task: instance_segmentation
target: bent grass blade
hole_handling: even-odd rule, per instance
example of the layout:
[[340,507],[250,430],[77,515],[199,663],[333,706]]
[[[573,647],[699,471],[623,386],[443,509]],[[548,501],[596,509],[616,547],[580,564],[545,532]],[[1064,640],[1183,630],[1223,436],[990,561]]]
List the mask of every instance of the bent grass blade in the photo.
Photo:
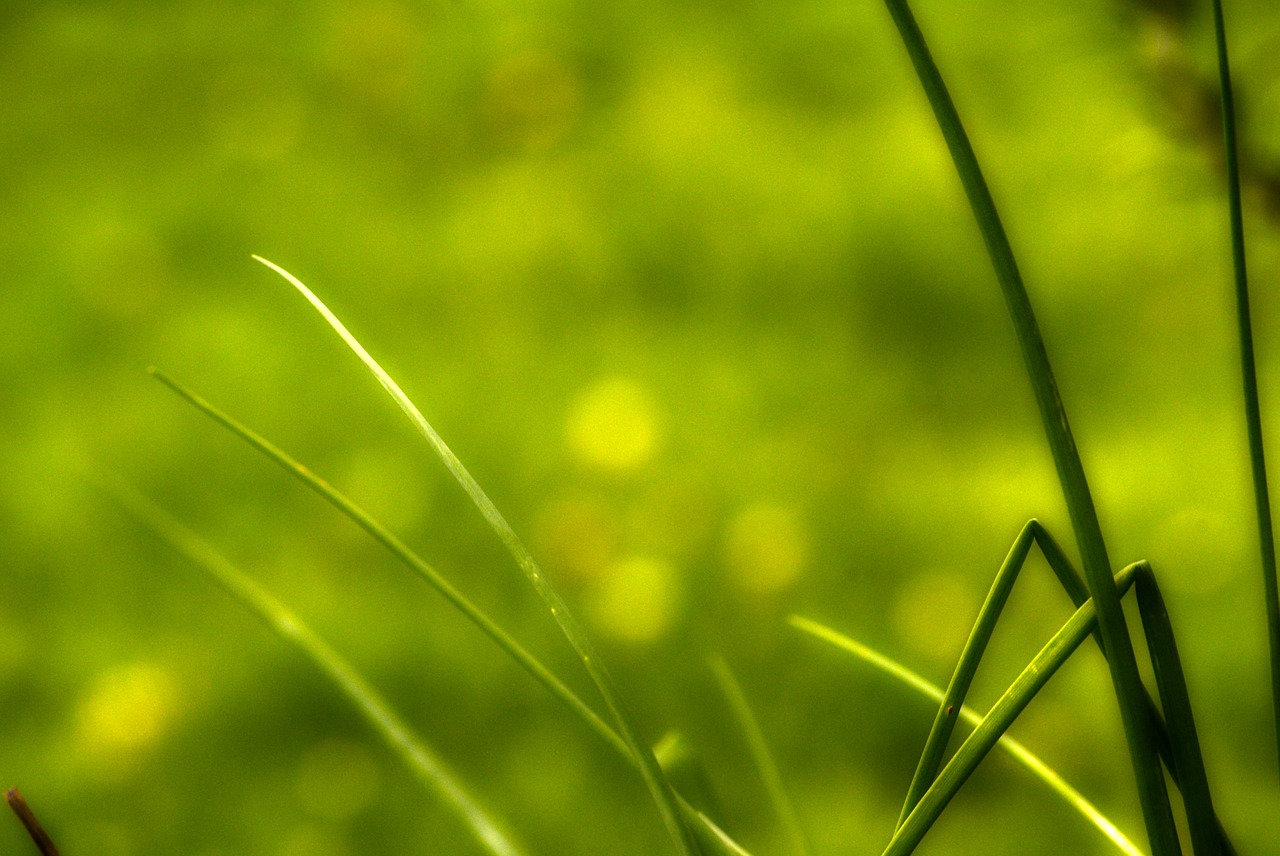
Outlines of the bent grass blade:
[[516,844],[503,823],[476,799],[442,760],[412,729],[359,672],[300,618],[197,535],[125,483],[100,479],[94,482],[150,531],[202,570],[238,602],[265,623],[280,638],[290,644],[323,673],[375,729],[412,773],[455,813],[485,850],[497,856],[525,856],[526,851]]
[[[371,515],[324,479],[267,439],[155,367],[150,367],[149,374],[189,404],[264,455],[327,501],[420,576],[573,712],[624,761],[638,768],[638,762],[622,738],[559,678],[420,556]],[[678,808],[706,850],[714,856],[749,856],[745,850],[677,793]]]
[[[1007,735],[1002,735],[996,744],[1068,804],[1127,856],[1146,856],[1123,832],[1092,803],[1022,743]],[[851,654],[936,703],[942,703],[944,690],[897,661],[821,623],[799,616],[790,616],[789,623],[798,629]],[[975,727],[981,723],[982,715],[968,706],[961,706],[958,717]]]
[[620,735],[634,755],[668,832],[681,856],[696,856],[698,849],[691,831],[683,821],[675,793],[649,747],[641,740],[612,679],[589,639],[523,543],[483,489],[399,386],[317,296],[297,278],[274,263],[255,255],[254,259],[283,277],[310,303],[374,376],[436,453],[504,544],[539,596],[597,687],[615,720]]

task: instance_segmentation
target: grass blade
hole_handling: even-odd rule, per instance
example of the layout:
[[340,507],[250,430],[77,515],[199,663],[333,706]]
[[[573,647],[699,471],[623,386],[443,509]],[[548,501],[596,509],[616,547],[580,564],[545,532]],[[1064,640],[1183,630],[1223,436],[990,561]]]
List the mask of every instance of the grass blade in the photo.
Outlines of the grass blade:
[[115,482],[98,485],[142,524],[202,570],[234,598],[266,624],[280,638],[294,647],[330,680],[376,730],[410,771],[455,813],[485,850],[497,856],[522,856],[526,851],[516,844],[501,822],[462,785],[454,773],[352,666],[290,610],[198,536],[126,484]]
[[1169,856],[1180,853],[1176,829],[1149,719],[1136,660],[1091,494],[1035,316],[1005,231],[974,152],[952,100],[906,0],[885,0],[940,127],[983,237],[1016,332],[1083,561],[1085,575],[1098,614],[1097,624],[1110,655],[1107,660],[1120,712],[1150,842],[1155,856]]
[[148,371],[153,377],[207,416],[265,455],[287,472],[303,482],[365,531],[434,588],[558,699],[577,714],[598,736],[626,758],[631,752],[617,735],[586,703],[543,664],[427,562],[363,509],[318,475],[262,436],[153,366]]
[[[1093,631],[1098,619],[1094,603],[1090,601],[1075,612],[1008,688],[969,737],[959,748],[884,851],[883,856],[903,856],[912,853],[959,789],[1039,691]],[[1130,565],[1116,575],[1117,591],[1122,592],[1132,584],[1138,565]]]
[[281,267],[259,256],[253,258],[280,275],[304,296],[374,376],[436,453],[504,544],[539,596],[599,690],[618,727],[618,732],[634,755],[672,841],[682,856],[697,856],[697,846],[690,830],[682,820],[675,793],[649,748],[640,738],[611,677],[591,642],[518,536],[474,478],[400,387],[317,296],[299,280]]
[[1267,618],[1274,727],[1277,751],[1280,755],[1280,585],[1277,578],[1277,561],[1265,461],[1248,287],[1235,112],[1224,19],[1221,0],[1212,0],[1221,97],[1233,267],[1245,411],[1257,523],[1259,531],[1264,590],[1264,606]]
[[[154,378],[205,415],[260,452],[318,494],[369,534],[438,591],[576,715],[626,762],[638,768],[638,761],[622,738],[548,668],[489,617],[419,555],[363,509],[314,472],[264,437],[153,366],[148,371]],[[747,853],[705,816],[677,794],[677,805],[686,822],[691,824],[707,852],[719,856]],[[727,840],[732,848],[723,849]]]
[[746,741],[753,760],[764,783],[773,808],[786,833],[794,856],[810,856],[812,851],[793,805],[784,788],[778,766],[756,718],[753,713],[739,682],[723,658],[716,655],[710,661],[711,669]]
[[898,821],[900,827],[935,778],[956,722],[955,711],[963,708],[964,700],[998,620],[1034,541],[1036,525],[1034,519],[1023,527],[997,573],[977,617],[943,696],[920,758]]
[[[1143,856],[1142,851],[1126,836],[1092,803],[1022,743],[1006,734],[999,738],[997,745],[1080,814],[1127,856]],[[827,626],[800,616],[792,616],[789,620],[794,627],[857,657],[934,702],[942,702],[944,695],[942,689],[899,662]],[[961,706],[958,717],[972,726],[980,725],[983,716],[968,706]]]
[[1195,856],[1222,856],[1222,843],[1193,716],[1186,682],[1166,605],[1150,567],[1141,565],[1136,580],[1135,593],[1167,726],[1173,757],[1172,767],[1175,771],[1187,815],[1188,827]]

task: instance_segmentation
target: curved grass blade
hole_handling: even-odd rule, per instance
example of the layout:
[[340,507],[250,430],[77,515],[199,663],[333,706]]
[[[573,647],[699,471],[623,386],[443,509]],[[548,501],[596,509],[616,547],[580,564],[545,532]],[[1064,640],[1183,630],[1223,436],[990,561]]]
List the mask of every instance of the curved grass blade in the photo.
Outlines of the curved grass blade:
[[625,757],[631,756],[628,747],[607,724],[575,693],[571,690],[540,661],[512,637],[434,568],[385,527],[328,482],[265,438],[153,366],[147,372],[190,404],[265,455],[287,472],[300,480],[360,527],[433,587],[560,701],[575,712],[598,736]]
[[1176,829],[1133,649],[1091,493],[1050,364],[1044,342],[1011,247],[978,161],[949,93],[906,0],[885,0],[942,132],[984,240],[1016,332],[1074,530],[1090,592],[1097,609],[1097,625],[1110,655],[1107,660],[1119,708],[1150,842],[1155,856],[1169,856],[1180,853]]
[[1263,575],[1265,612],[1267,617],[1274,728],[1277,752],[1280,753],[1280,586],[1278,582],[1276,551],[1267,479],[1248,287],[1235,112],[1225,27],[1221,0],[1212,0],[1221,97],[1231,234],[1231,242],[1246,423]]
[[[960,788],[1038,692],[1093,631],[1097,624],[1097,614],[1093,601],[1089,601],[1076,612],[1041,650],[998,700],[967,740],[958,749],[885,849],[883,856],[904,856],[913,852]],[[1137,563],[1121,570],[1115,577],[1117,593],[1124,593],[1132,583],[1138,567],[1145,563]]]
[[[1094,826],[1123,853],[1129,856],[1144,856],[1141,850],[1110,821],[1099,809],[1021,742],[1007,735],[1002,735],[996,744]],[[942,689],[899,662],[825,625],[794,614],[788,621],[796,628],[853,655],[935,702],[942,702],[944,695]],[[974,727],[982,723],[982,715],[968,706],[961,706],[958,717]]]
[[459,817],[482,847],[495,856],[523,856],[526,851],[515,842],[502,823],[472,795],[449,768],[353,666],[310,629],[301,619],[192,531],[128,486],[116,481],[99,485],[138,521],[207,574],[243,606],[265,623],[277,636],[294,647],[322,672],[367,720],[414,775]]
[[[428,563],[373,517],[325,480],[270,441],[153,366],[148,373],[202,413],[253,447],[318,494],[370,535],[438,591],[575,714],[626,762],[638,768],[637,760],[621,737],[547,667],[491,619]],[[692,825],[708,853],[721,856],[747,853],[677,793],[677,805],[684,819]],[[730,841],[731,848],[725,849],[723,841]]]
[[675,793],[649,748],[640,738],[611,677],[591,642],[518,536],[471,474],[399,386],[317,296],[291,273],[256,254],[255,259],[281,276],[305,297],[380,383],[436,453],[504,544],[539,596],[599,690],[617,725],[619,734],[633,753],[667,830],[681,856],[697,856],[697,846],[690,830],[682,820]]
[[787,834],[792,852],[797,856],[810,856],[812,850],[794,807],[784,788],[778,766],[739,682],[723,658],[718,656],[710,659],[711,669],[747,743],[751,756],[764,783],[774,810]]

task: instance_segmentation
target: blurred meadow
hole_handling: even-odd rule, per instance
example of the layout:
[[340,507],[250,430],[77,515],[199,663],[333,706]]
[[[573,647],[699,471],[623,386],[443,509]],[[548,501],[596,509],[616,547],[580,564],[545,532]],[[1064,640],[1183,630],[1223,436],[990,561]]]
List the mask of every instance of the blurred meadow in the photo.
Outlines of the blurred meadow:
[[[284,2],[13,2],[0,12],[0,784],[21,787],[66,855],[317,856],[477,852],[468,838],[313,668],[162,542],[81,480],[85,470],[122,476],[221,550],[343,651],[538,854],[659,854],[671,848],[641,780],[493,645],[347,520],[145,374],[153,363],[267,436],[371,510],[594,703],[597,696],[539,601],[460,490],[353,357],[283,281],[249,259],[256,252],[290,269],[329,303],[421,407],[525,539],[599,646],[648,741],[677,729],[706,769],[706,807],[754,854],[780,853],[784,840],[707,660],[720,653],[739,676],[818,854],[878,853],[889,837],[933,713],[930,704],[786,624],[791,613],[825,621],[944,683],[991,578],[1023,522],[1036,515],[1070,547],[1069,525],[1005,309],[932,116],[880,2]],[[1280,852],[1280,830],[1260,582],[1241,408],[1208,5],[1138,0],[918,2],[916,9],[981,157],[1036,304],[1116,564],[1150,558],[1171,604],[1220,815],[1243,853]],[[1270,0],[1241,0],[1226,4],[1247,161],[1246,213],[1265,427],[1280,462],[1280,9]],[[1141,842],[1142,823],[1104,662],[1091,646],[1070,662],[1012,730]],[[1112,853],[1115,849],[1015,765],[993,755],[926,840],[920,853]],[[974,687],[973,704],[987,706],[1071,611],[1035,553]],[[17,821],[0,822],[0,851],[32,852]]]

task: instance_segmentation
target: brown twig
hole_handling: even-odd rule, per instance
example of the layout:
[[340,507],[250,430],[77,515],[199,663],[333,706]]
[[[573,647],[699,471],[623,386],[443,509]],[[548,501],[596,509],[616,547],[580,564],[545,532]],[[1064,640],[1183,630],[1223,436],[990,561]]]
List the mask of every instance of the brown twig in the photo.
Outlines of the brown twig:
[[33,813],[18,789],[14,787],[5,791],[4,796],[10,807],[21,821],[43,856],[60,856],[57,849]]

